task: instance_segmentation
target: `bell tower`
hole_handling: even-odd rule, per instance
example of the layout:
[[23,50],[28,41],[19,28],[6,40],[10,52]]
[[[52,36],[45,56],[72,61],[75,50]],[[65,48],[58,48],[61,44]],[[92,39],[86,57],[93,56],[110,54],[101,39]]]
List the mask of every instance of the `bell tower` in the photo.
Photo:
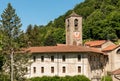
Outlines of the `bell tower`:
[[73,13],[67,17],[65,21],[66,27],[66,45],[78,45],[76,46],[81,45],[82,45],[82,17],[75,13],[75,12],[71,12]]

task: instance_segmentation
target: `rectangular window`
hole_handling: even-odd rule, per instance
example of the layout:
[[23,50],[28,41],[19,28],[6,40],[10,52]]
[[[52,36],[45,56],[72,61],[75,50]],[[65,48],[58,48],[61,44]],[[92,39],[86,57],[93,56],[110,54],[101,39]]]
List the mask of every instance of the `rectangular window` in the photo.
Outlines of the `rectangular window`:
[[41,73],[44,73],[44,67],[41,67]]
[[96,61],[96,56],[94,56],[94,61]]
[[51,67],[51,73],[54,73],[54,67]]
[[90,61],[92,61],[92,56],[89,56]]
[[33,56],[33,60],[35,63],[36,59],[36,56]]
[[51,56],[51,62],[54,62],[54,56]]
[[78,61],[81,61],[81,55],[78,55]]
[[36,67],[33,67],[33,73],[36,73]]
[[44,56],[41,56],[41,62],[44,62]]
[[62,67],[62,72],[65,73],[66,72],[66,68],[64,67]]
[[62,57],[62,61],[65,61],[66,59],[64,54]]
[[78,66],[78,73],[81,73],[81,66]]
[[27,74],[28,71],[28,68],[26,66],[25,70]]

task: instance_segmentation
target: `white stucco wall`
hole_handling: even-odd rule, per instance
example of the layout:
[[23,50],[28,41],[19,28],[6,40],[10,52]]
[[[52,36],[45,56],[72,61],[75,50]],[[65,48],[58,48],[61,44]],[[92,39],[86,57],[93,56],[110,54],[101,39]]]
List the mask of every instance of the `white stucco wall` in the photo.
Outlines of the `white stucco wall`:
[[[64,54],[65,53],[61,54],[55,53],[57,54],[34,54],[35,57],[36,55],[36,61],[31,64],[31,71],[29,73],[31,74],[28,76],[32,77],[41,76],[56,76],[54,75],[60,76],[64,76],[68,75],[72,76],[76,75],[83,74],[87,73],[85,69],[86,69],[87,65],[82,64],[84,63],[82,62],[86,63],[87,61],[87,59],[82,59],[83,55],[84,54],[73,54],[75,53],[71,54],[72,53]],[[62,68],[63,66],[66,67],[66,73],[64,73],[62,72]],[[62,55],[65,55],[66,59],[66,60],[64,63],[62,60]],[[80,55],[81,55],[81,61],[78,62],[77,56]],[[81,66],[81,73],[78,73],[78,66]],[[51,62],[51,58],[49,58],[53,55],[54,57],[54,62]],[[44,56],[44,62],[41,62],[41,56]],[[36,67],[36,73],[33,73],[33,67]],[[44,73],[41,73],[41,67],[44,67]],[[54,73],[51,73],[51,67],[54,67]],[[84,67],[82,66],[84,65]]]
[[[45,54],[33,54],[33,56],[36,56],[36,61],[34,62],[32,57],[31,59],[32,63],[33,62],[29,68],[28,74],[26,75],[28,78],[35,77],[50,76],[67,76],[67,75],[71,76],[80,75],[84,75],[90,79],[97,75],[98,74],[102,75],[101,74],[103,73],[101,68],[98,68],[98,67],[100,60],[98,60],[99,56],[101,56],[99,57],[103,56],[95,53],[53,53],[47,54],[43,53]],[[89,62],[88,58],[89,60],[89,56],[90,54],[93,58],[94,56],[96,60],[92,60],[92,62],[93,63]],[[62,67],[66,67],[66,71],[64,74],[62,71]],[[81,66],[81,73],[78,73],[78,66]],[[65,62],[63,62],[62,57],[64,54],[66,58]],[[94,63],[95,69],[91,70],[92,66],[90,66],[90,63],[93,65]],[[81,61],[78,61],[78,55],[81,55]],[[44,62],[41,62],[41,56],[44,56]],[[54,56],[54,62],[51,62],[51,56]],[[41,73],[41,67],[44,67],[44,73]],[[54,67],[54,73],[51,73],[51,67]],[[36,73],[33,72],[33,67],[36,67]]]

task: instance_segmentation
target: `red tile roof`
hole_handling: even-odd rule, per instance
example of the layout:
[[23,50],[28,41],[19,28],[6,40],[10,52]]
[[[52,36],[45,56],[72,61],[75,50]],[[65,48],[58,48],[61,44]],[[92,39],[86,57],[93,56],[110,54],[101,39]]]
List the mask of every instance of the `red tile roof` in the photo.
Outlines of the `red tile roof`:
[[85,42],[85,45],[93,47],[96,46],[100,46],[106,42],[106,40],[97,40],[95,41],[91,41]]
[[96,49],[89,48],[82,46],[44,46],[40,47],[31,47],[26,50],[32,53],[51,53],[64,52],[92,52],[101,54],[105,54],[104,53]]
[[119,45],[111,45],[107,47],[102,50],[103,52],[110,51],[111,51],[117,48]]
[[114,75],[120,74],[120,68],[112,72],[113,76]]

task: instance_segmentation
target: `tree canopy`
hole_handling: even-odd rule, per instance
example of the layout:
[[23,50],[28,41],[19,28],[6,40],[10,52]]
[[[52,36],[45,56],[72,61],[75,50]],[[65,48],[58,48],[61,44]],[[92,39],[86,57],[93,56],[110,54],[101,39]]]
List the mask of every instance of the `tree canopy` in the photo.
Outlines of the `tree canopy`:
[[[74,11],[78,14],[83,17],[83,40],[89,40],[87,39],[98,40],[107,40],[118,41],[116,40],[120,39],[120,13],[120,0],[89,0],[85,0],[85,1],[81,3],[76,5],[73,9],[68,11],[64,14],[60,16],[54,20],[49,22],[47,25],[43,26],[38,26],[38,31],[35,32],[38,32],[36,36],[30,35],[29,33],[28,37],[30,37],[32,36],[32,40],[30,39],[28,40],[31,40],[32,46],[43,45],[44,45],[44,41],[48,38],[49,35],[47,34],[52,34],[54,37],[54,41],[55,39],[56,43],[65,43],[65,19]],[[31,32],[35,31],[34,28],[36,26],[32,26]],[[26,33],[30,32],[29,31],[27,28]],[[37,43],[39,40],[39,44],[36,45],[35,42]],[[29,26],[28,27],[29,29]]]
[[[11,73],[11,81],[13,81],[12,77],[14,74],[14,80],[18,80],[18,79],[20,80],[25,74],[25,69],[28,63],[28,59],[26,58],[30,55],[17,54],[19,53],[17,52],[21,50],[22,43],[21,42],[20,44],[21,40],[19,40],[21,35],[23,35],[23,33],[20,28],[22,26],[20,18],[19,18],[15,12],[15,10],[9,2],[7,6],[7,7],[3,12],[1,16],[0,25],[0,32],[1,30],[0,34],[1,32],[0,36],[0,40],[1,52],[2,54],[0,54],[0,68],[0,70],[2,66],[5,68],[3,68],[5,73],[9,75],[11,71],[12,75]],[[4,61],[1,58],[5,59],[2,56],[1,56],[3,54],[4,56],[6,60],[5,61],[4,67],[3,64]],[[14,68],[15,70],[12,69]],[[14,62],[14,66],[13,64]],[[6,70],[7,68],[7,72]],[[19,66],[21,67],[18,67]]]

